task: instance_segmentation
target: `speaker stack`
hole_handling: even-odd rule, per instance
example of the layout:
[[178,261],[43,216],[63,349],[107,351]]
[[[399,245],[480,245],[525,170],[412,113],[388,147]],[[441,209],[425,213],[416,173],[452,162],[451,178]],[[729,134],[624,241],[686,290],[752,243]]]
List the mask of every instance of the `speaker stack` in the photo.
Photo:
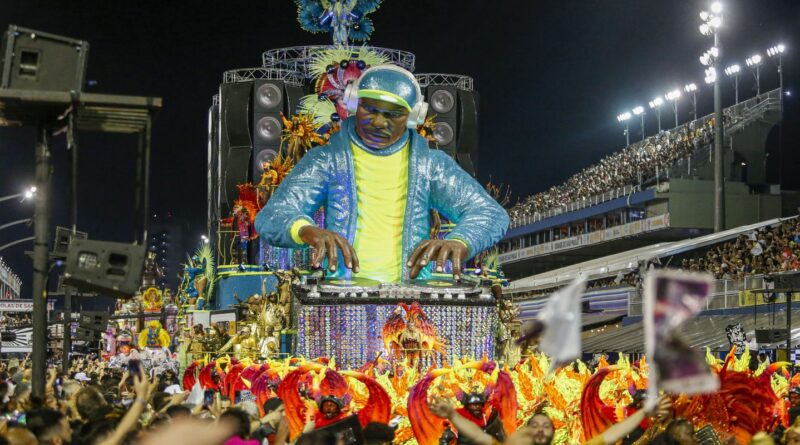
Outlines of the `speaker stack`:
[[304,94],[304,80],[301,74],[292,71],[276,69],[253,68],[234,70],[226,72],[219,93],[218,160],[220,196],[220,212],[223,217],[229,215],[233,204],[238,195],[237,185],[249,182],[258,182],[263,171],[262,164],[270,160],[279,152],[283,127],[281,113],[288,117],[295,113],[300,100]]
[[429,115],[436,115],[434,120],[436,124],[433,134],[436,139],[436,143],[431,143],[433,147],[444,151],[456,159],[462,168],[474,176],[476,172],[478,150],[477,101],[477,94],[473,89],[473,79],[467,76],[447,74],[415,74],[418,80],[423,88],[426,100],[429,104]]

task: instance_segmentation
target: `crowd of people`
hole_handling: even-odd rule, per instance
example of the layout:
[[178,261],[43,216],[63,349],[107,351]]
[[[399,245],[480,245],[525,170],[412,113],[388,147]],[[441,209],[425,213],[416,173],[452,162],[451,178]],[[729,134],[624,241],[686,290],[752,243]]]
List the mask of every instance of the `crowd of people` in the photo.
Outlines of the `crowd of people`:
[[702,271],[712,273],[719,279],[740,279],[748,275],[772,274],[776,273],[800,270],[800,218],[794,218],[783,221],[777,225],[764,227],[749,234],[742,234],[734,240],[712,247],[701,254],[682,259],[680,265],[682,269],[693,271]]
[[695,121],[673,130],[661,132],[605,157],[597,163],[582,170],[572,176],[563,184],[554,186],[547,190],[524,198],[508,210],[513,227],[523,220],[570,203],[577,203],[601,194],[625,187],[642,183],[656,176],[656,172],[663,172],[671,167],[678,161],[687,157],[700,148],[713,142],[713,119],[708,119],[702,122]]
[[[314,429],[311,419],[302,434],[290,441],[288,423],[283,401],[276,397],[268,398],[259,408],[254,401],[242,401],[231,407],[228,399],[218,394],[211,400],[191,401],[192,392],[184,390],[172,372],[148,376],[142,368],[132,373],[110,368],[102,361],[94,359],[76,359],[68,376],[49,368],[44,399],[31,398],[30,381],[31,375],[30,362],[26,360],[0,363],[0,444],[49,445],[73,444],[100,445],[142,444],[149,445],[205,444],[244,445],[347,445],[359,442],[365,445],[386,445],[394,443],[394,424],[367,423],[358,440],[329,428]],[[556,421],[563,424],[564,419],[551,418],[547,410],[539,409],[523,421],[520,428],[508,434],[492,420],[496,414],[493,407],[486,415],[487,400],[479,396],[474,400],[462,400],[463,408],[458,408],[450,401],[436,396],[428,404],[431,413],[447,426],[439,443],[457,445],[547,445],[555,442]],[[665,395],[652,403],[645,399],[643,390],[637,390],[625,410],[624,418],[582,442],[588,444],[668,444],[737,443],[734,435],[721,440],[708,428],[697,428],[691,421],[676,416],[676,400]],[[800,445],[800,388],[795,387],[787,393],[789,428],[779,428],[752,436],[751,444],[773,444]],[[325,416],[332,399],[320,402],[319,411]],[[713,437],[717,442],[705,442],[704,437]]]

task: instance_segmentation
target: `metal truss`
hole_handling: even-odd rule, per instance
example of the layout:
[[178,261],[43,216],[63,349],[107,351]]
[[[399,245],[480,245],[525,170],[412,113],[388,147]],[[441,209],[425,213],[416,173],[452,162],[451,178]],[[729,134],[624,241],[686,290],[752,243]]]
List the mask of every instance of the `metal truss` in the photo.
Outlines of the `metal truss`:
[[294,71],[284,69],[266,68],[242,68],[224,72],[224,77],[223,82],[226,84],[242,82],[258,79],[267,80],[280,80],[291,86],[302,87],[304,83],[304,79],[301,73]]
[[462,90],[469,91],[473,91],[473,78],[467,76],[455,74],[431,73],[422,73],[418,74],[414,74],[421,87],[426,87],[430,85],[441,86],[451,86]]
[[[337,48],[336,46],[328,45],[314,45],[310,46],[299,46],[273,49],[266,51],[262,54],[262,64],[264,68],[287,70],[299,73],[306,78],[311,78],[308,67],[315,53],[321,50],[328,50]],[[366,46],[365,48],[375,52],[387,58],[388,62],[395,64],[413,72],[415,65],[415,55],[411,52],[400,50],[377,47]],[[352,48],[354,52],[359,50],[363,47],[353,46]]]

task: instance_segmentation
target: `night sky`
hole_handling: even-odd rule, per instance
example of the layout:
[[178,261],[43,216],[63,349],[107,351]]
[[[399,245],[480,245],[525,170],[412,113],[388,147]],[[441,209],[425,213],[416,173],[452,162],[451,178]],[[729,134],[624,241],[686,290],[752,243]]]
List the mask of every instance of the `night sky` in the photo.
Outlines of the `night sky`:
[[[698,13],[711,2],[694,0],[504,1],[384,0],[384,5],[370,16],[376,25],[370,44],[414,52],[418,71],[472,75],[481,97],[479,180],[506,184],[520,197],[557,185],[578,170],[623,147],[625,139],[614,116],[692,81],[702,88],[698,96],[699,115],[712,112],[712,89],[704,84],[699,57],[711,44],[711,39],[700,35]],[[172,214],[177,221],[188,221],[189,236],[199,239],[205,228],[206,196],[207,110],[226,69],[261,66],[261,52],[278,47],[330,43],[330,36],[303,32],[296,20],[296,8],[292,0],[232,1],[199,1],[1,0],[0,30],[12,24],[90,41],[89,79],[98,83],[88,91],[162,97],[165,103],[154,128],[151,200],[154,214]],[[798,137],[800,3],[795,0],[726,0],[722,36],[724,65],[736,62],[744,67],[744,58],[780,42],[787,46],[784,62],[786,88],[793,93],[787,100],[783,147],[782,177],[785,188],[800,189]],[[134,137],[81,133],[78,230],[88,231],[91,238],[128,242],[134,239],[133,181],[136,142]],[[19,192],[33,180],[33,132],[29,129],[0,128],[0,196]],[[66,152],[62,136],[54,148],[53,225],[68,225]],[[30,296],[31,263],[24,255],[32,243],[0,252],[24,280],[23,296]],[[31,203],[0,202],[0,224],[33,215]],[[762,92],[777,87],[777,73],[770,59],[762,67]],[[0,231],[0,245],[33,234],[30,226]],[[753,95],[753,77],[745,72],[740,81],[740,98]],[[733,83],[724,79],[725,105],[733,102]],[[688,120],[690,105],[685,96],[681,103],[681,121]],[[656,131],[656,118],[648,113],[648,134]],[[664,127],[672,126],[671,110],[662,112]],[[638,138],[638,125],[632,125],[632,141]]]

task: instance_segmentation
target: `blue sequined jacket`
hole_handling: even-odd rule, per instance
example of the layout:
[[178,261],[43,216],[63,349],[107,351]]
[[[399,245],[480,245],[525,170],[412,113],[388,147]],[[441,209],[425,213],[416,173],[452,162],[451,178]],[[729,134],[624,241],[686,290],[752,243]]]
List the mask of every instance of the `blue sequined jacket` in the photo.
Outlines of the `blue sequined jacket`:
[[[352,244],[356,233],[357,201],[351,142],[377,155],[388,155],[401,149],[410,140],[408,192],[402,243],[403,278],[408,279],[409,268],[405,266],[409,256],[420,242],[429,238],[430,226],[429,209],[435,209],[456,225],[446,237],[460,239],[468,245],[469,258],[497,243],[507,230],[509,219],[507,213],[484,189],[475,179],[458,166],[454,160],[443,151],[430,149],[426,140],[414,131],[408,130],[398,142],[380,151],[372,150],[363,144],[355,131],[354,117],[342,121],[342,129],[332,136],[328,145],[310,150],[283,181],[257,216],[255,223],[257,231],[269,244],[280,247],[301,248],[306,246],[295,243],[290,233],[291,226],[299,219],[305,219],[312,223],[311,215],[323,205],[326,210],[325,221],[326,229],[339,233]],[[346,276],[351,272],[344,266],[341,254],[335,276]],[[430,263],[420,274],[418,278],[430,277]]]

